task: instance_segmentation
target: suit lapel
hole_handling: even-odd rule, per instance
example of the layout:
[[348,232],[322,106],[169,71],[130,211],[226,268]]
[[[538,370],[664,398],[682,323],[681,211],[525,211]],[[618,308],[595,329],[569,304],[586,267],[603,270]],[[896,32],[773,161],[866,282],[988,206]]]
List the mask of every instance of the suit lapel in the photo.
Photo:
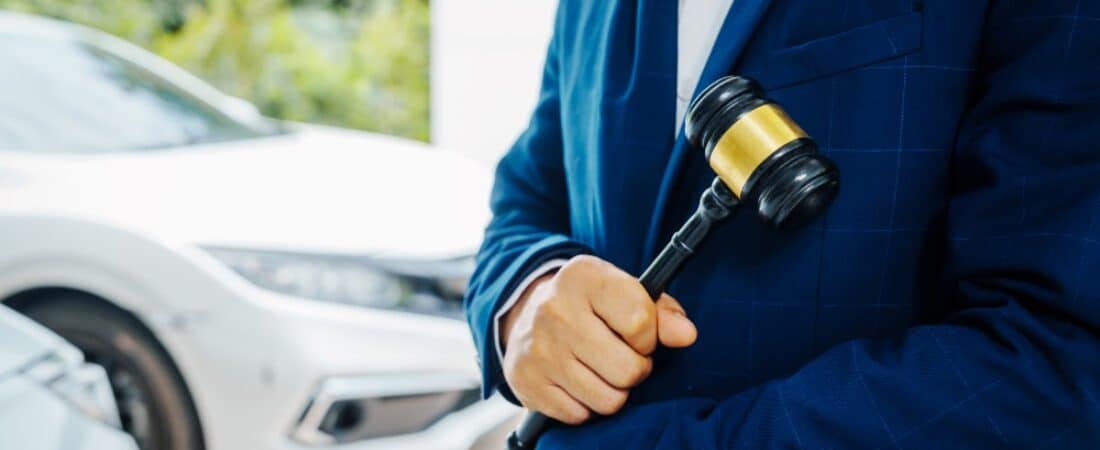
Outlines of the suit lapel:
[[[734,0],[727,15],[693,94],[693,98],[705,87],[722,76],[729,74],[770,4],[771,0]],[[668,205],[686,154],[702,157],[702,152],[691,149],[681,129],[676,139],[672,153],[662,178],[647,235],[644,261],[651,261],[659,249],[657,240],[661,235],[661,228]]]

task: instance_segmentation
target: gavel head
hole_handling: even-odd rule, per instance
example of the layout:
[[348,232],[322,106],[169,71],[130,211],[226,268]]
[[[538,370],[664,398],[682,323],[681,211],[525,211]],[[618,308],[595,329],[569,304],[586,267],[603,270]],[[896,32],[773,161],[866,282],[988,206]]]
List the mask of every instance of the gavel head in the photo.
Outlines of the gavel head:
[[704,149],[709,164],[719,177],[738,198],[756,205],[759,216],[770,226],[777,229],[794,227],[815,217],[823,211],[835,196],[839,187],[839,175],[835,165],[829,160],[817,154],[817,145],[779,106],[764,97],[763,89],[754,80],[736,76],[726,76],[709,85],[691,104],[685,121],[685,133],[692,145]]

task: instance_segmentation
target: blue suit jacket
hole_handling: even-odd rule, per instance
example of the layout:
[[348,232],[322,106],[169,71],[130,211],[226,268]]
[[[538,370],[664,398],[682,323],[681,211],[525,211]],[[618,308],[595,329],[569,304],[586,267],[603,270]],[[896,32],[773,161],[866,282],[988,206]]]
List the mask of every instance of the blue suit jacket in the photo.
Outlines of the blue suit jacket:
[[[558,428],[543,437],[541,448],[676,449],[699,448],[1100,448],[1100,0],[737,0],[729,13],[699,86],[731,72],[756,78],[841,168],[841,192],[825,216],[805,228],[789,233],[771,232],[747,211],[717,230],[669,289],[699,326],[699,339],[691,349],[659,351],[653,376],[636,388],[622,413],[575,428]],[[671,0],[561,1],[540,100],[529,127],[500,163],[491,202],[494,212],[467,299],[468,317],[480,352],[486,390],[507,390],[493,348],[492,317],[500,302],[531,269],[549,259],[591,252],[637,275],[693,208],[712,175],[701,152],[674,134],[677,2]]]

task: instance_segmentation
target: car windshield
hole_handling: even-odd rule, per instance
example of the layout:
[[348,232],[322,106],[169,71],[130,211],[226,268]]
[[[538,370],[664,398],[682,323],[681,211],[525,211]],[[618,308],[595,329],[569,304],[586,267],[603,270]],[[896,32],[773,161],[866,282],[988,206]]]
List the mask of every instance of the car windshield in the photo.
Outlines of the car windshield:
[[0,33],[0,61],[4,62],[0,77],[0,149],[42,152],[90,153],[120,151],[150,150],[256,137],[275,132],[269,127],[243,123],[186,94],[178,88],[127,61],[87,45],[68,40],[30,37]]

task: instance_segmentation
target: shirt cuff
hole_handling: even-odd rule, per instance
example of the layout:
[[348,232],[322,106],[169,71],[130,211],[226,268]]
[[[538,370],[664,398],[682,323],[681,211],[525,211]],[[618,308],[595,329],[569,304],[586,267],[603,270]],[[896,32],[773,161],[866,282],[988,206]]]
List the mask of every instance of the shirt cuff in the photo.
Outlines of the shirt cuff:
[[501,306],[494,317],[493,324],[493,334],[498,361],[503,361],[503,350],[499,332],[502,320],[505,315],[518,301],[520,297],[532,283],[544,275],[558,269],[569,260],[560,258],[547,261],[528,274],[516,287],[506,301]]

